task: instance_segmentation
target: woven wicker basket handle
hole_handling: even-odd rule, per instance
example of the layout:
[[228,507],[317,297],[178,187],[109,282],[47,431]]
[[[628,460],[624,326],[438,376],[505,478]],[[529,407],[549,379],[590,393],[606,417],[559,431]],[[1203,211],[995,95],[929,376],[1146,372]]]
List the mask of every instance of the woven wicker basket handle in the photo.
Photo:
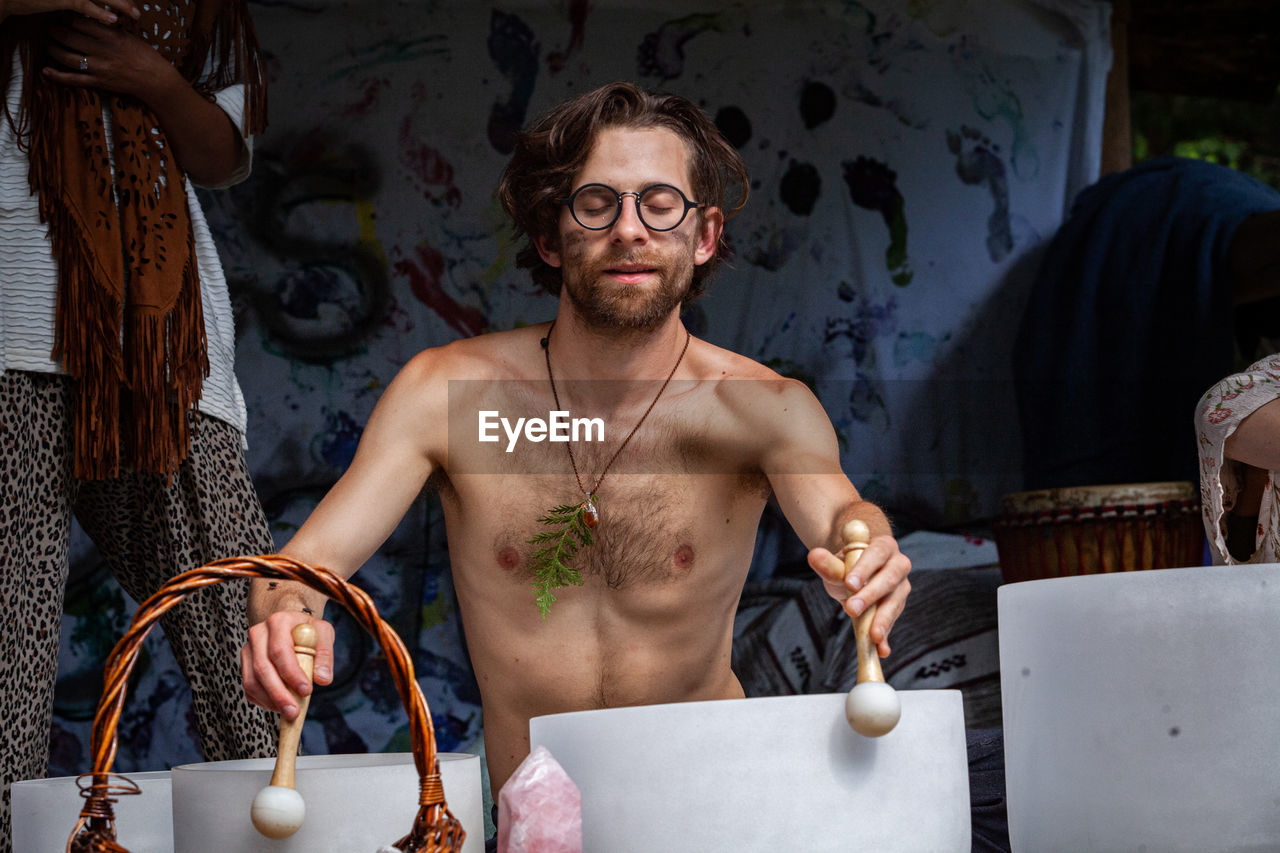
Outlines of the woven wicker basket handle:
[[232,579],[265,579],[298,581],[340,603],[375,637],[387,656],[389,668],[409,718],[413,751],[420,779],[420,808],[410,832],[393,845],[405,853],[460,851],[465,835],[460,823],[448,810],[440,775],[432,722],[424,697],[416,681],[410,655],[396,632],[380,617],[369,595],[327,569],[309,566],[278,554],[218,560],[175,576],[140,605],[127,632],[114,647],[105,664],[103,693],[95,716],[92,739],[93,768],[86,789],[86,804],[66,848],[71,853],[129,853],[116,842],[111,793],[120,793],[120,786],[111,784],[110,773],[117,749],[117,727],[123,706],[127,682],[145,638],[157,620],[188,595],[206,587]]

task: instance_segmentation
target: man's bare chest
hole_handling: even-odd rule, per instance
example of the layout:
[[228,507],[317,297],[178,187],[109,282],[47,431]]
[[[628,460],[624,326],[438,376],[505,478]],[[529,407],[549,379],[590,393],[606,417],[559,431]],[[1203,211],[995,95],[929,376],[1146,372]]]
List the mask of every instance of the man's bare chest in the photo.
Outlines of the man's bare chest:
[[[763,476],[622,472],[609,474],[593,496],[598,509],[598,523],[590,530],[591,546],[573,543],[571,564],[587,585],[619,590],[672,584],[722,572],[724,567],[749,561],[756,523],[768,493]],[[555,508],[576,505],[585,499],[571,470],[552,473],[513,473],[498,475],[460,475],[440,490],[445,503],[451,553],[455,562],[463,560],[470,570],[527,587],[544,563],[536,553],[548,543],[535,541],[539,534],[558,534],[566,525],[553,519]]]
[[640,405],[599,416],[591,409],[542,411],[550,402],[535,383],[504,383],[453,409],[476,413],[470,421],[451,412],[447,488],[440,490],[451,507],[451,550],[464,535],[468,559],[493,565],[525,584],[535,569],[536,536],[555,528],[543,522],[556,507],[577,506],[590,494],[599,514],[591,548],[581,548],[575,565],[585,578],[618,590],[642,583],[663,584],[695,576],[710,555],[737,546],[736,539],[754,534],[754,526],[734,523],[758,512],[768,494],[767,480],[736,442],[728,439],[712,407],[698,401],[697,389],[672,388],[651,410]]

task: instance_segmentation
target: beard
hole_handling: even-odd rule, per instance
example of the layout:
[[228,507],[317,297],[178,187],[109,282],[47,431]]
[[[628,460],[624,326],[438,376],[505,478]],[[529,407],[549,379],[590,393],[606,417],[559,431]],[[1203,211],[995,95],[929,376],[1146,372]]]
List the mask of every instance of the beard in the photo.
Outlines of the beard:
[[[646,332],[657,327],[686,300],[692,287],[694,246],[681,243],[675,253],[662,253],[649,249],[609,252],[593,260],[588,259],[583,244],[567,243],[562,274],[563,292],[585,322],[598,328]],[[655,280],[642,285],[620,285],[606,280],[605,271],[623,265],[637,265],[655,270]]]

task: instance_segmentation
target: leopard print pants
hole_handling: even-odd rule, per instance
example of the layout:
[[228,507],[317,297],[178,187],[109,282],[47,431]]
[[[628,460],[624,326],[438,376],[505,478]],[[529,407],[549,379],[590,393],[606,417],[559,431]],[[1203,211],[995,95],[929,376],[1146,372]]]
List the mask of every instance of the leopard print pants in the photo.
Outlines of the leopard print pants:
[[[47,775],[52,708],[73,513],[123,588],[135,601],[142,601],[173,575],[221,557],[272,552],[273,544],[266,518],[247,472],[238,430],[214,418],[194,414],[192,451],[169,486],[160,475],[127,473],[111,480],[79,481],[72,476],[69,381],[63,376],[9,371],[0,374],[0,721],[0,853],[11,850],[10,783]],[[204,756],[211,761],[274,754],[275,729],[270,715],[245,700],[239,673],[239,650],[246,637],[246,583],[232,581],[213,586],[188,597],[161,619],[162,629],[189,683]]]

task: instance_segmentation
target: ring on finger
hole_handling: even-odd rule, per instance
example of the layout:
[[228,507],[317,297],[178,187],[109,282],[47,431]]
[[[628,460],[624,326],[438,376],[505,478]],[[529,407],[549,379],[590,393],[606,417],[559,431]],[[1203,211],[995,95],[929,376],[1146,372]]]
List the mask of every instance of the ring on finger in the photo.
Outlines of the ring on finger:
[[89,59],[86,55],[82,55],[79,62],[79,72],[87,72],[89,69]]

